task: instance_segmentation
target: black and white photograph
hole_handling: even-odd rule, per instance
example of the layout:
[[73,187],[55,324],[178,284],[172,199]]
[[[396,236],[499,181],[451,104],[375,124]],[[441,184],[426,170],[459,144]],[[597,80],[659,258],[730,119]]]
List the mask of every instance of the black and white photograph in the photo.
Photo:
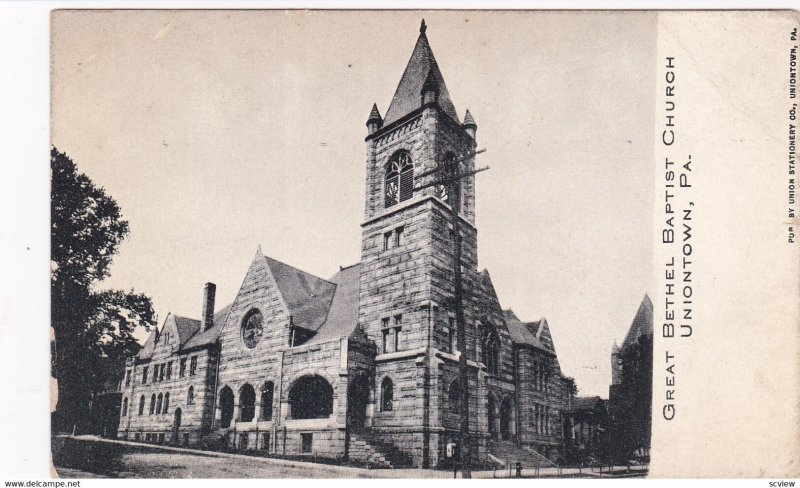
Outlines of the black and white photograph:
[[[23,17],[0,20],[0,51],[38,67],[40,84],[24,81],[17,64],[7,63],[11,87],[1,91],[8,113],[8,170],[0,196],[5,218],[1,243],[0,350],[0,482],[24,488],[90,488],[96,483],[245,483],[244,479],[295,484],[309,478],[419,480],[481,479],[480,484],[516,479],[548,484],[606,478],[647,485],[664,478],[750,480],[759,486],[790,487],[800,475],[800,261],[795,174],[797,52],[800,48],[800,15],[790,10],[533,10],[490,7],[375,9],[271,8],[267,5],[38,3],[38,28],[26,27]],[[4,42],[26,29],[44,51],[29,54]],[[26,117],[31,93],[49,109],[35,126]],[[40,136],[30,142],[20,133],[31,126]]]

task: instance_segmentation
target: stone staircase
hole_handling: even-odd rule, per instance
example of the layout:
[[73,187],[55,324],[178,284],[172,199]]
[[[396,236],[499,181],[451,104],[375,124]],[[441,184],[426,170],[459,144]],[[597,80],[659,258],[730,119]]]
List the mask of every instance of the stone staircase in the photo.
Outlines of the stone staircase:
[[504,441],[492,440],[489,444],[489,453],[493,456],[507,465],[510,464],[515,465],[518,461],[522,464],[523,468],[548,467],[557,467],[555,463],[536,451],[532,449],[524,447],[519,447],[514,441]]
[[370,433],[363,432],[361,433],[351,433],[348,454],[350,459],[365,463],[368,467],[375,468],[387,468],[408,467],[412,466],[412,459],[410,455],[400,450],[392,444],[383,441],[375,435]]

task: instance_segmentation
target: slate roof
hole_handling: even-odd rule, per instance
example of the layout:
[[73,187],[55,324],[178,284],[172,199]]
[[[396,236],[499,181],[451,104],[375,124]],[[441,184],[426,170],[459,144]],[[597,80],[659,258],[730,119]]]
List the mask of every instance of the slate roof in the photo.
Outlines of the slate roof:
[[294,325],[310,330],[315,331],[324,323],[337,285],[268,257],[264,257],[275,280],[278,290],[286,304]]
[[641,335],[653,335],[653,306],[649,297],[646,293],[635,316],[623,343],[620,349],[623,352],[638,344],[638,340]]
[[591,410],[595,409],[598,403],[602,404],[604,400],[598,396],[593,396],[589,397],[577,397],[572,400],[571,411],[585,410]]
[[341,269],[329,281],[337,285],[325,320],[318,329],[316,335],[306,343],[317,343],[341,337],[350,337],[358,324],[358,303],[360,272],[360,263]]
[[543,318],[537,321],[523,323],[515,314],[511,309],[503,310],[504,317],[513,342],[517,344],[526,344],[555,354],[555,349],[547,325],[547,321]]
[[[205,346],[216,341],[223,325],[229,315],[232,304],[230,304],[214,313],[214,326],[204,331],[200,331],[200,321],[195,319],[173,315],[178,333],[180,344],[179,350],[185,350],[200,346]],[[160,331],[153,330],[150,334],[143,347],[136,356],[138,359],[147,359],[151,357],[155,348],[155,340]]]
[[430,75],[433,82],[437,85],[439,90],[438,103],[442,110],[455,121],[459,121],[458,116],[427,38],[423,24],[418,39],[409,61],[403,74],[384,118],[384,127],[421,107],[421,94],[423,85]]

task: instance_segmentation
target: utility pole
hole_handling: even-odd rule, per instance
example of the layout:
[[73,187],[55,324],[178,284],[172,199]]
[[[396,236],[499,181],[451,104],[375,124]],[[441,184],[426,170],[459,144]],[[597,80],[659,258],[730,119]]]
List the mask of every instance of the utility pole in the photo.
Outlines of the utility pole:
[[420,178],[432,175],[437,175],[431,182],[415,187],[415,191],[434,186],[442,186],[446,189],[450,213],[452,229],[453,261],[454,293],[453,308],[455,308],[457,329],[457,345],[459,352],[459,384],[461,393],[460,400],[460,434],[458,454],[463,478],[471,478],[471,462],[469,440],[469,398],[468,369],[466,349],[466,331],[464,315],[461,248],[460,219],[459,213],[460,203],[460,181],[477,173],[489,169],[488,167],[462,172],[461,163],[486,150],[482,149],[477,151],[471,150],[465,155],[461,157],[437,162],[437,168],[422,173],[416,177]]

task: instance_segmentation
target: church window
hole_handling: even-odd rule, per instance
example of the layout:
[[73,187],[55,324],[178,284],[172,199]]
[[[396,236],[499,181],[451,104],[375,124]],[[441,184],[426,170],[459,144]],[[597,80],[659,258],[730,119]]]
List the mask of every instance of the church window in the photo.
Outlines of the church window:
[[391,342],[390,341],[391,335],[391,331],[389,328],[390,319],[387,317],[382,319],[382,352],[384,353],[393,352],[390,349]]
[[234,396],[230,387],[226,386],[220,391],[218,403],[220,411],[220,427],[225,428],[229,427],[233,418],[234,410]]
[[[457,211],[461,211],[460,199],[461,187],[460,180],[456,180],[454,184],[455,188],[449,187],[445,185],[438,185],[436,188],[436,196],[441,200],[449,205],[454,206]],[[439,168],[445,178],[454,177],[458,168],[458,163],[454,154],[449,151],[439,164]]]
[[169,406],[170,394],[167,392],[164,397],[164,401],[163,405],[162,414],[167,414],[168,412]]
[[459,413],[461,409],[461,398],[462,394],[461,387],[458,380],[456,380],[451,383],[449,390],[449,402],[450,410],[455,413]]
[[143,368],[142,379],[142,384],[146,384],[148,379],[148,372],[149,368],[150,367],[146,366]]
[[499,374],[499,338],[495,328],[490,325],[482,328],[482,361],[487,368],[488,373],[496,375]]
[[414,177],[413,172],[413,164],[409,154],[404,151],[400,151],[393,156],[392,160],[388,163],[385,179],[385,207],[389,207],[396,204],[409,199],[413,196]]
[[394,322],[395,326],[393,330],[393,350],[397,351],[401,350],[400,337],[401,332],[402,328],[402,315],[396,315],[394,318]]
[[157,399],[156,407],[155,412],[157,414],[161,414],[162,407],[163,401],[163,395],[159,392]]
[[386,377],[382,382],[381,387],[381,411],[392,411],[393,407],[393,383],[390,378]]
[[192,376],[196,375],[197,369],[197,356],[192,356],[190,362],[190,375]]
[[165,364],[162,363],[160,366],[159,371],[159,382],[163,382],[165,378],[165,374],[166,372],[165,368]]
[[304,419],[327,418],[332,414],[333,408],[333,389],[326,379],[316,375],[305,376],[296,381],[289,392],[289,398],[291,417],[293,419]]
[[127,370],[126,373],[125,381],[125,385],[127,388],[130,384],[131,376],[131,370]]
[[384,232],[383,238],[384,236],[383,246],[383,250],[386,251],[390,249],[391,247],[391,240],[392,232],[390,231],[385,233]]
[[261,389],[261,402],[260,409],[261,407],[260,416],[260,420],[272,420],[272,414],[274,386],[273,382],[269,381],[264,384]]
[[169,380],[171,379],[172,373],[172,366],[173,362],[171,361],[170,360],[167,364],[166,375],[166,379]]
[[242,340],[247,348],[254,348],[260,341],[263,336],[263,317],[259,310],[254,309],[248,313],[242,323],[241,332]]
[[395,247],[398,247],[404,244],[403,233],[404,229],[403,227],[399,227],[395,229],[394,233],[395,237],[395,241],[394,243]]
[[183,378],[185,376],[187,357],[186,359],[185,357],[180,359],[179,366],[179,378]]
[[301,453],[311,453],[313,450],[313,433],[301,433]]
[[248,422],[252,421],[255,415],[255,404],[256,396],[254,388],[249,384],[245,384],[242,388],[239,395],[240,405],[240,420],[243,422]]
[[193,386],[190,386],[188,390],[187,397],[187,404],[190,405],[194,404],[194,390]]
[[127,397],[123,399],[122,410],[122,415],[123,417],[128,415],[128,399]]
[[154,394],[152,394],[150,402],[150,407],[149,411],[150,415],[151,415],[155,413],[156,401],[156,395]]
[[143,415],[145,406],[145,398],[143,394],[140,398],[139,405],[138,415]]

